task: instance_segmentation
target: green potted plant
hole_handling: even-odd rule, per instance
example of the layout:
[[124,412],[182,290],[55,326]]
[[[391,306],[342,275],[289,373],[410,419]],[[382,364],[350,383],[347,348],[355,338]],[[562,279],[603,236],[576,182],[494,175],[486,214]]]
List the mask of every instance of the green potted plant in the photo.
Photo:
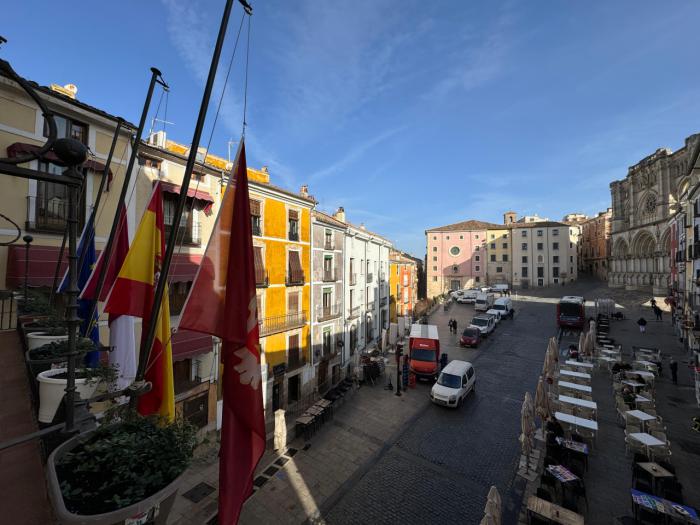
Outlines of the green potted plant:
[[182,421],[166,424],[131,413],[117,422],[104,425],[95,430],[72,438],[56,448],[47,459],[47,473],[49,493],[58,522],[64,525],[119,525],[135,523],[150,523],[165,525],[176,496],[181,476],[189,464],[196,444],[196,433],[192,426]]
[[[54,365],[66,362],[66,356],[69,350],[67,338],[56,341],[52,341],[41,346],[30,349],[25,352],[25,359],[31,373],[31,377],[35,377],[40,373],[51,368]],[[95,344],[91,339],[82,337],[77,340],[76,349],[81,358],[88,352],[98,350]]]
[[[56,412],[64,396],[67,383],[67,368],[55,368],[46,370],[38,374],[37,379],[39,386],[39,404],[38,421],[42,423],[49,423],[53,422]],[[110,365],[102,365],[95,368],[81,368],[76,370],[75,386],[82,399],[90,399],[93,395],[101,382],[108,384],[113,383],[117,376],[115,367]]]

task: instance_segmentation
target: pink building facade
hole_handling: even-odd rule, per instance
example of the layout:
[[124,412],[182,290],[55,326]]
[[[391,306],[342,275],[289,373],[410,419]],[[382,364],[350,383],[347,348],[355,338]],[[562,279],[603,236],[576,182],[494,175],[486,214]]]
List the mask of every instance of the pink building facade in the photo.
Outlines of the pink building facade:
[[426,261],[427,293],[428,297],[434,297],[443,293],[448,290],[461,289],[486,285],[487,261],[486,245],[488,228],[500,228],[504,226],[473,220],[453,224],[426,230]]

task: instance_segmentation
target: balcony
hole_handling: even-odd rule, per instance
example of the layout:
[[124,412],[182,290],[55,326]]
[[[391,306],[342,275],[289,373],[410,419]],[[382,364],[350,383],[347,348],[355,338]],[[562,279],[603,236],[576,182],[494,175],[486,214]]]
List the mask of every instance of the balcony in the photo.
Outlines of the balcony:
[[385,272],[381,272],[379,276],[379,282],[382,283],[386,281],[386,276]]
[[269,285],[269,276],[267,271],[264,271],[260,276],[256,270],[256,287],[259,288],[267,288]]
[[[201,237],[199,232],[201,231],[201,226],[199,222],[191,224],[183,224],[181,223],[177,237],[177,244],[181,244],[191,246],[201,246]],[[164,230],[166,238],[166,242],[169,237],[172,227],[168,224],[164,225]]]
[[324,244],[324,249],[327,250],[334,250],[335,248],[333,240],[325,239]]
[[303,285],[305,282],[305,276],[303,271],[288,271],[286,278],[286,285],[289,286]]
[[372,301],[368,301],[366,305],[366,310],[367,312],[371,312],[374,310],[376,301],[374,300],[370,300]]
[[350,307],[350,311],[348,316],[348,320],[358,318],[360,315],[360,306]]
[[290,231],[288,237],[289,240],[292,241],[299,241],[299,234],[298,232]]
[[27,211],[26,230],[34,230],[56,232],[63,232],[66,228],[68,212],[68,201],[60,198],[43,199],[32,196],[27,196]]
[[317,310],[317,322],[323,322],[340,317],[341,313],[341,307],[339,303],[333,305],[327,305],[320,306]]
[[373,274],[371,273],[367,273],[367,275],[366,282],[369,283],[373,282]]
[[261,226],[262,225],[253,223],[252,226],[252,235],[255,236],[261,236],[262,234],[261,230]]
[[353,286],[357,284],[357,274],[355,273],[350,273],[350,283],[349,281],[350,286]]
[[380,307],[386,306],[388,301],[386,296],[382,297],[381,296],[380,303]]
[[261,337],[297,328],[304,326],[307,320],[305,311],[290,314],[278,316],[267,317],[259,320],[260,332]]
[[324,269],[322,277],[322,281],[325,282],[333,282],[337,281],[336,274],[337,273],[333,270],[328,270]]

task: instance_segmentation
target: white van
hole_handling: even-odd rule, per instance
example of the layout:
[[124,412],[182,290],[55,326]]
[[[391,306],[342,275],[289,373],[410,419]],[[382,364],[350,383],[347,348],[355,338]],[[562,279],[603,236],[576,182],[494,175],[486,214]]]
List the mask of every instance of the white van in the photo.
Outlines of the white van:
[[483,311],[485,312],[490,309],[494,302],[494,293],[480,293],[476,295],[475,306],[475,311]]
[[450,407],[459,407],[470,391],[474,391],[476,378],[474,369],[471,363],[458,360],[453,360],[443,369],[431,390],[430,396],[432,401],[437,404]]
[[511,299],[508,297],[502,297],[497,299],[496,299],[493,305],[486,313],[496,315],[498,320],[508,318],[512,318],[514,314],[513,304]]
[[509,285],[507,284],[495,284],[492,289],[493,291],[498,293],[505,294],[509,291]]

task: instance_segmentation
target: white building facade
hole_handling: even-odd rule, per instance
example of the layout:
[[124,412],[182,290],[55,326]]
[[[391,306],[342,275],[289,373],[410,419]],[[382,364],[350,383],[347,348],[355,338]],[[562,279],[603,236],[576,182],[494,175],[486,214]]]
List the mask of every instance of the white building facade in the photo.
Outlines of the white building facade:
[[563,223],[547,221],[547,222],[516,223],[511,225],[512,231],[511,239],[513,256],[512,269],[512,282],[514,287],[523,288],[562,285],[576,280],[578,275],[577,247],[578,235],[578,228]]

